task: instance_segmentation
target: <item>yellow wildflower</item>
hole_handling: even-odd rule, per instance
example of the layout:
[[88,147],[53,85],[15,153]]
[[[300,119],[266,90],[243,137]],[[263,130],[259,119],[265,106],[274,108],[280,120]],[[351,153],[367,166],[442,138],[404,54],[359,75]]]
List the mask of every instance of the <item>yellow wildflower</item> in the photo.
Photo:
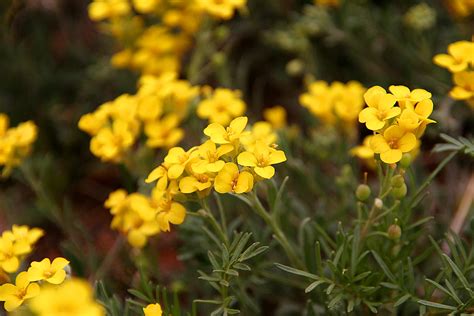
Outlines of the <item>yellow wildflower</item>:
[[246,135],[249,133],[244,131],[248,121],[248,117],[238,117],[231,121],[230,125],[226,129],[220,124],[216,123],[212,123],[204,129],[204,134],[210,137],[211,141],[217,144],[231,144],[235,147],[237,147],[241,137]]
[[145,133],[148,138],[146,143],[148,147],[155,148],[170,148],[176,145],[181,141],[184,136],[184,130],[178,127],[180,122],[178,116],[172,113],[158,120],[150,122],[145,125]]
[[380,154],[380,157],[383,162],[390,164],[396,163],[401,160],[403,153],[409,152],[415,148],[417,143],[417,139],[415,135],[409,132],[405,132],[402,128],[396,125],[388,127],[382,134],[377,134],[371,139],[370,144],[375,153]]
[[165,195],[159,200],[158,205],[156,218],[158,222],[159,226],[162,231],[170,231],[170,223],[175,225],[179,225],[183,223],[185,219],[186,215],[186,210],[184,206],[177,202],[173,201],[169,194],[165,192]]
[[351,149],[350,152],[352,155],[364,160],[372,160],[374,157],[374,152],[370,144],[372,139],[375,135],[369,135],[364,138],[362,145],[357,146]]
[[38,316],[86,316],[104,316],[105,312],[101,305],[93,299],[93,291],[91,287],[86,281],[74,278],[73,278],[58,286],[47,286],[41,289],[41,293],[33,299],[31,301],[29,305],[32,311]]
[[359,122],[365,123],[367,128],[371,130],[376,131],[382,129],[385,125],[387,120],[389,120],[397,116],[401,113],[401,109],[398,107],[394,107],[396,100],[395,96],[391,94],[386,93],[385,89],[377,86],[371,88],[364,94],[364,98],[368,106],[362,110],[359,114]]
[[0,238],[0,266],[5,272],[12,273],[17,271],[19,267],[20,263],[20,258],[30,253],[32,249],[30,244],[24,241],[14,241],[9,238],[2,235]]
[[52,284],[61,284],[65,280],[66,276],[66,272],[64,269],[69,263],[69,261],[62,257],[58,257],[51,262],[49,258],[46,258],[39,262],[35,261],[30,264],[30,268],[28,270],[28,277],[30,281],[45,281]]
[[196,146],[187,151],[180,147],[175,147],[170,149],[167,155],[164,159],[164,162],[170,165],[168,169],[168,177],[171,179],[176,179],[182,175],[189,162],[194,162],[196,157],[198,153],[196,151]]
[[120,161],[125,153],[133,144],[135,140],[135,135],[128,122],[117,120],[113,122],[111,127],[102,128],[97,135],[92,138],[90,145],[90,149],[93,154],[105,161],[111,161],[116,162]]
[[466,70],[470,66],[468,65],[474,66],[474,42],[464,41],[460,41],[453,43],[448,46],[448,54],[440,54],[436,55],[433,59],[434,63],[441,67],[448,69],[450,72],[454,73]]
[[219,172],[225,164],[225,161],[220,159],[223,156],[231,152],[233,149],[232,145],[226,144],[221,145],[217,148],[215,143],[210,140],[208,140],[199,146],[197,151],[199,155],[199,159],[191,165],[193,172],[202,174],[208,172]]
[[246,105],[241,99],[241,92],[222,88],[217,88],[209,98],[200,102],[197,107],[197,116],[203,119],[208,119],[210,123],[217,123],[223,125],[227,125],[233,119],[244,114],[246,109]]
[[2,236],[15,242],[23,242],[32,245],[36,243],[44,234],[43,230],[39,228],[31,228],[25,225],[18,225],[14,224],[11,230],[3,232]]
[[210,174],[200,173],[194,173],[190,175],[183,177],[179,182],[179,188],[181,192],[187,194],[192,193],[198,191],[202,195],[206,195],[209,191],[212,186],[212,182],[213,178]]
[[229,193],[231,192],[239,194],[246,193],[251,191],[253,187],[254,179],[251,173],[244,171],[240,172],[238,166],[233,163],[226,163],[225,165],[215,178],[214,185],[215,190],[219,193]]
[[17,276],[14,284],[7,283],[0,286],[0,301],[4,301],[4,308],[9,312],[14,310],[18,308],[26,300],[32,298],[36,296],[40,293],[40,288],[38,284],[34,283],[30,283],[27,272],[20,272]]
[[152,13],[153,12],[157,9],[160,4],[161,0],[133,0],[133,5],[137,12],[144,14]]
[[156,303],[154,304],[150,304],[146,306],[143,310],[145,316],[162,316],[162,309],[160,305],[161,304]]
[[263,143],[258,142],[254,148],[253,152],[245,151],[239,154],[237,160],[240,165],[253,168],[254,172],[262,178],[269,179],[273,177],[275,170],[272,165],[280,163],[286,161],[286,157],[284,152],[280,150],[276,150],[267,146]]
[[413,107],[413,105],[417,103],[431,98],[431,93],[423,89],[415,89],[411,91],[405,86],[397,86],[393,85],[389,87],[389,91],[396,97],[397,101],[402,109],[409,107]]
[[474,71],[464,71],[453,74],[453,80],[456,86],[450,91],[450,95],[453,99],[460,100],[467,100],[473,102],[474,100]]

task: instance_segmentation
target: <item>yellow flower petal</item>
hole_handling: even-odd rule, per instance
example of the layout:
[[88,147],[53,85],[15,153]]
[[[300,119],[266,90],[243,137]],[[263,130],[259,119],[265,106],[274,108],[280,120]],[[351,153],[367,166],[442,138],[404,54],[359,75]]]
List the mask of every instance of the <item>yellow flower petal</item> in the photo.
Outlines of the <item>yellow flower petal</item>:
[[274,167],[270,166],[265,166],[267,167],[255,167],[254,169],[255,173],[263,178],[268,179],[272,178],[275,172],[275,171]]
[[391,149],[389,150],[384,152],[380,154],[380,157],[382,161],[388,164],[392,164],[397,162],[401,160],[402,156],[402,151],[397,149]]
[[255,167],[257,164],[257,160],[254,154],[251,153],[246,151],[247,152],[244,152],[240,153],[237,159],[238,163],[242,166]]

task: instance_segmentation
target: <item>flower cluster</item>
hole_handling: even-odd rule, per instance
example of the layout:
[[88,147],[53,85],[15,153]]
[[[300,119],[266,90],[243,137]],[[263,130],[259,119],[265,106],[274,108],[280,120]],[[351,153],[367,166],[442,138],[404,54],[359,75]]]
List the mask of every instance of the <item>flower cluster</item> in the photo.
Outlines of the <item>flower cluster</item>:
[[474,108],[474,42],[464,41],[459,41],[448,45],[448,54],[438,54],[433,59],[434,63],[441,67],[448,69],[453,75],[453,80],[455,87],[450,92],[451,97],[456,100],[465,100],[470,106]]
[[250,130],[246,130],[248,117],[238,117],[231,121],[228,127],[213,122],[204,129],[204,133],[209,139],[200,145],[186,150],[180,147],[172,147],[165,157],[163,163],[152,171],[146,179],[146,183],[157,182],[149,197],[139,193],[128,194],[123,190],[117,190],[111,194],[105,204],[110,210],[113,216],[112,227],[127,235],[129,243],[133,246],[139,248],[146,244],[148,237],[170,229],[170,224],[178,225],[184,222],[186,215],[186,209],[181,201],[202,199],[209,195],[212,189],[219,193],[230,193],[241,194],[250,192],[253,188],[255,182],[272,178],[276,172],[273,165],[286,161],[286,157],[283,151],[276,149],[277,137],[270,123],[266,122],[256,122]]
[[204,94],[208,96],[197,105],[197,114],[199,118],[208,119],[210,123],[217,123],[223,125],[229,124],[231,120],[244,114],[246,110],[246,104],[241,98],[241,93],[237,90],[235,91],[223,88],[217,88],[214,92],[208,91]]
[[20,124],[16,127],[9,127],[9,119],[6,114],[0,113],[0,168],[2,168],[2,175],[7,176],[13,168],[19,165],[24,158],[30,154],[32,146],[37,137],[37,127],[31,120]]
[[122,162],[142,132],[146,135],[146,146],[153,148],[169,148],[174,146],[182,139],[184,132],[179,127],[180,122],[187,116],[189,102],[199,93],[199,89],[190,85],[188,81],[177,79],[176,73],[166,73],[159,76],[145,75],[140,79],[138,92],[134,95],[122,95],[112,101],[104,103],[96,111],[83,115],[79,122],[79,128],[92,136],[90,147],[91,152],[104,161],[115,162]]
[[35,244],[44,234],[43,230],[36,228],[30,228],[24,225],[23,226],[13,225],[11,230],[4,231],[0,237],[0,272],[2,271],[9,273],[13,273],[18,270],[22,261],[27,255],[31,253]]
[[[364,123],[368,129],[374,132],[374,135],[364,141],[365,146],[356,149],[355,154],[360,154],[366,158],[370,158],[370,149],[376,154],[380,154],[380,159],[387,164],[393,164],[400,161],[404,153],[408,153],[419,147],[419,139],[425,131],[427,125],[436,122],[429,118],[433,110],[433,103],[431,99],[431,93],[422,89],[417,89],[411,90],[404,86],[397,86],[391,85],[388,94],[385,89],[379,86],[375,86],[371,88],[364,94],[364,98],[367,105],[359,114],[359,122]],[[367,142],[371,146],[368,150]]]
[[308,92],[300,95],[300,103],[305,107],[316,117],[327,124],[335,124],[342,121],[344,127],[348,124],[352,125],[357,121],[357,117],[364,104],[363,95],[366,90],[358,81],[351,81],[346,84],[339,82],[334,82],[330,84],[324,81],[315,81],[309,85]]

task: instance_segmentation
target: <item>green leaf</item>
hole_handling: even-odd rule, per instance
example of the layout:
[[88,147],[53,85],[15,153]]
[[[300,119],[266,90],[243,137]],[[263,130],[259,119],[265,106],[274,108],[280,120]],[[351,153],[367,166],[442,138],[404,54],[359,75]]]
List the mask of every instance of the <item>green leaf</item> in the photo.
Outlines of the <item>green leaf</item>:
[[302,270],[297,269],[278,263],[274,263],[278,268],[285,271],[293,274],[298,275],[312,279],[317,280],[321,279],[318,276]]
[[456,264],[445,254],[443,254],[444,257],[450,266],[453,271],[459,279],[467,291],[472,294],[472,291],[470,287],[469,283],[464,275]]
[[312,283],[305,289],[305,293],[308,293],[312,291],[318,286],[326,282],[323,280],[317,280]]
[[411,298],[411,294],[406,294],[401,297],[394,303],[394,307],[398,307],[398,306],[403,304],[404,303],[409,299]]
[[371,251],[372,254],[379,265],[384,272],[385,274],[392,282],[397,283],[395,277],[383,260],[375,251]]
[[452,306],[438,303],[424,300],[419,300],[418,303],[422,305],[438,309],[448,310],[455,311],[457,310],[457,308]]

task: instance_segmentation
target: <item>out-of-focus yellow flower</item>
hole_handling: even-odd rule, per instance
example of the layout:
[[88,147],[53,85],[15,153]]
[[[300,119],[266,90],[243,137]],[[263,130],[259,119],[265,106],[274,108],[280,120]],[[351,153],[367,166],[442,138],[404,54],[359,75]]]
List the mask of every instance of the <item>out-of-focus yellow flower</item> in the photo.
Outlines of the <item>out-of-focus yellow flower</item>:
[[0,301],[4,301],[4,308],[9,312],[15,310],[22,305],[25,300],[30,299],[36,296],[40,293],[40,288],[38,284],[34,283],[30,283],[27,272],[20,272],[17,276],[14,284],[7,283],[0,286]]
[[160,4],[161,4],[161,0],[133,0],[133,5],[137,12],[144,14],[152,13],[152,12],[156,11]]
[[417,143],[417,139],[414,134],[409,132],[405,132],[402,128],[396,125],[393,125],[386,129],[383,134],[378,134],[373,137],[370,142],[371,146],[375,153],[379,153],[382,161],[388,164],[396,163],[401,160],[403,154],[411,151],[415,148]]
[[371,130],[376,131],[382,129],[385,125],[387,120],[389,120],[397,116],[401,113],[401,109],[398,107],[394,107],[397,100],[395,96],[391,94],[386,93],[385,89],[377,86],[371,88],[365,93],[364,97],[368,106],[360,112],[359,117],[359,122],[365,123],[367,128]]
[[96,21],[123,16],[129,14],[131,10],[128,0],[95,0],[89,4],[88,10],[89,12],[89,16],[92,20]]
[[455,16],[462,18],[466,17],[474,13],[474,0],[444,0],[445,3]]
[[314,4],[317,5],[327,7],[338,7],[340,4],[340,0],[314,0]]
[[244,114],[246,109],[246,105],[240,98],[241,94],[240,92],[222,88],[217,88],[210,97],[200,102],[197,107],[197,115],[203,119],[208,119],[210,123],[217,123],[223,125],[227,125],[233,119]]
[[287,113],[284,107],[280,106],[273,106],[275,107],[268,108],[263,111],[263,118],[273,126],[273,128],[278,129],[285,127],[287,124]]
[[34,314],[40,316],[97,316],[104,316],[105,312],[101,305],[94,300],[92,288],[90,286],[86,281],[79,279],[73,278],[58,286],[46,286],[41,289],[41,293],[30,301],[29,305]]
[[43,230],[39,228],[31,228],[25,225],[18,225],[14,224],[11,230],[2,232],[2,237],[6,238],[14,242],[21,242],[26,243],[30,245],[34,245],[44,234]]
[[335,124],[340,122],[343,127],[347,127],[348,122],[352,126],[356,122],[359,113],[363,106],[363,95],[366,90],[359,82],[351,81],[346,84],[339,82],[334,82],[330,85],[324,81],[315,81],[308,86],[308,92],[301,95],[299,99],[300,103],[310,111],[315,116],[327,124]]
[[105,161],[110,161],[117,162],[121,160],[123,156],[133,144],[135,140],[135,136],[129,125],[125,121],[116,120],[111,127],[101,129],[95,137],[91,140],[90,147],[91,152]]
[[236,147],[240,141],[241,137],[245,136],[249,134],[248,132],[244,132],[245,127],[247,126],[248,118],[246,117],[238,117],[231,121],[230,125],[226,128],[220,124],[216,123],[212,123],[204,129],[204,134],[210,137],[211,141],[217,144],[231,144]]
[[232,18],[234,14],[234,10],[242,8],[246,5],[247,0],[197,0],[198,5],[202,7],[206,12],[215,17],[220,19],[227,20]]
[[145,316],[162,316],[162,309],[160,305],[161,304],[156,303],[154,304],[150,304],[146,306],[143,310]]
[[450,95],[453,99],[460,100],[466,100],[474,109],[474,71],[464,71],[453,74],[453,80],[456,86],[450,91]]
[[69,261],[62,257],[58,257],[51,262],[49,258],[46,258],[39,262],[35,261],[30,264],[30,268],[28,270],[28,277],[30,281],[45,281],[52,284],[61,284],[65,280],[66,276],[66,272],[64,268],[69,264]]
[[454,73],[466,70],[469,66],[474,67],[474,42],[464,41],[459,41],[454,43],[453,43],[448,46],[448,54],[440,54],[436,55],[433,59],[434,63],[441,67],[448,69],[450,72]]
[[237,165],[230,162],[225,164],[225,165],[215,178],[214,185],[215,190],[220,193],[229,193],[231,192],[239,194],[250,192],[253,189],[254,179],[251,173],[246,171],[240,171]]
[[371,139],[375,136],[373,135],[369,135],[364,138],[363,143],[364,144],[355,147],[351,149],[350,153],[355,156],[361,159],[366,160],[373,160],[374,156],[374,152],[371,146],[370,145]]
[[251,130],[249,134],[248,132],[241,138],[241,142],[244,147],[246,151],[253,151],[257,144],[258,143],[265,146],[274,146],[276,142],[278,137],[272,127],[270,123],[263,121],[254,123]]
[[181,141],[184,136],[184,130],[178,127],[180,122],[178,116],[174,114],[170,114],[159,120],[150,122],[145,124],[145,133],[148,138],[146,143],[148,147],[155,148],[170,148],[176,145]]
[[13,168],[21,164],[22,160],[30,154],[33,144],[37,137],[37,126],[31,121],[21,123],[16,127],[9,128],[9,122],[8,117],[4,114],[0,114],[0,167],[3,167],[2,175],[7,176]]
[[272,178],[275,172],[273,165],[286,161],[286,157],[283,151],[274,149],[269,147],[263,143],[258,142],[254,148],[253,152],[245,151],[240,153],[237,160],[240,165],[253,168],[253,171],[259,176],[263,178],[268,179]]

